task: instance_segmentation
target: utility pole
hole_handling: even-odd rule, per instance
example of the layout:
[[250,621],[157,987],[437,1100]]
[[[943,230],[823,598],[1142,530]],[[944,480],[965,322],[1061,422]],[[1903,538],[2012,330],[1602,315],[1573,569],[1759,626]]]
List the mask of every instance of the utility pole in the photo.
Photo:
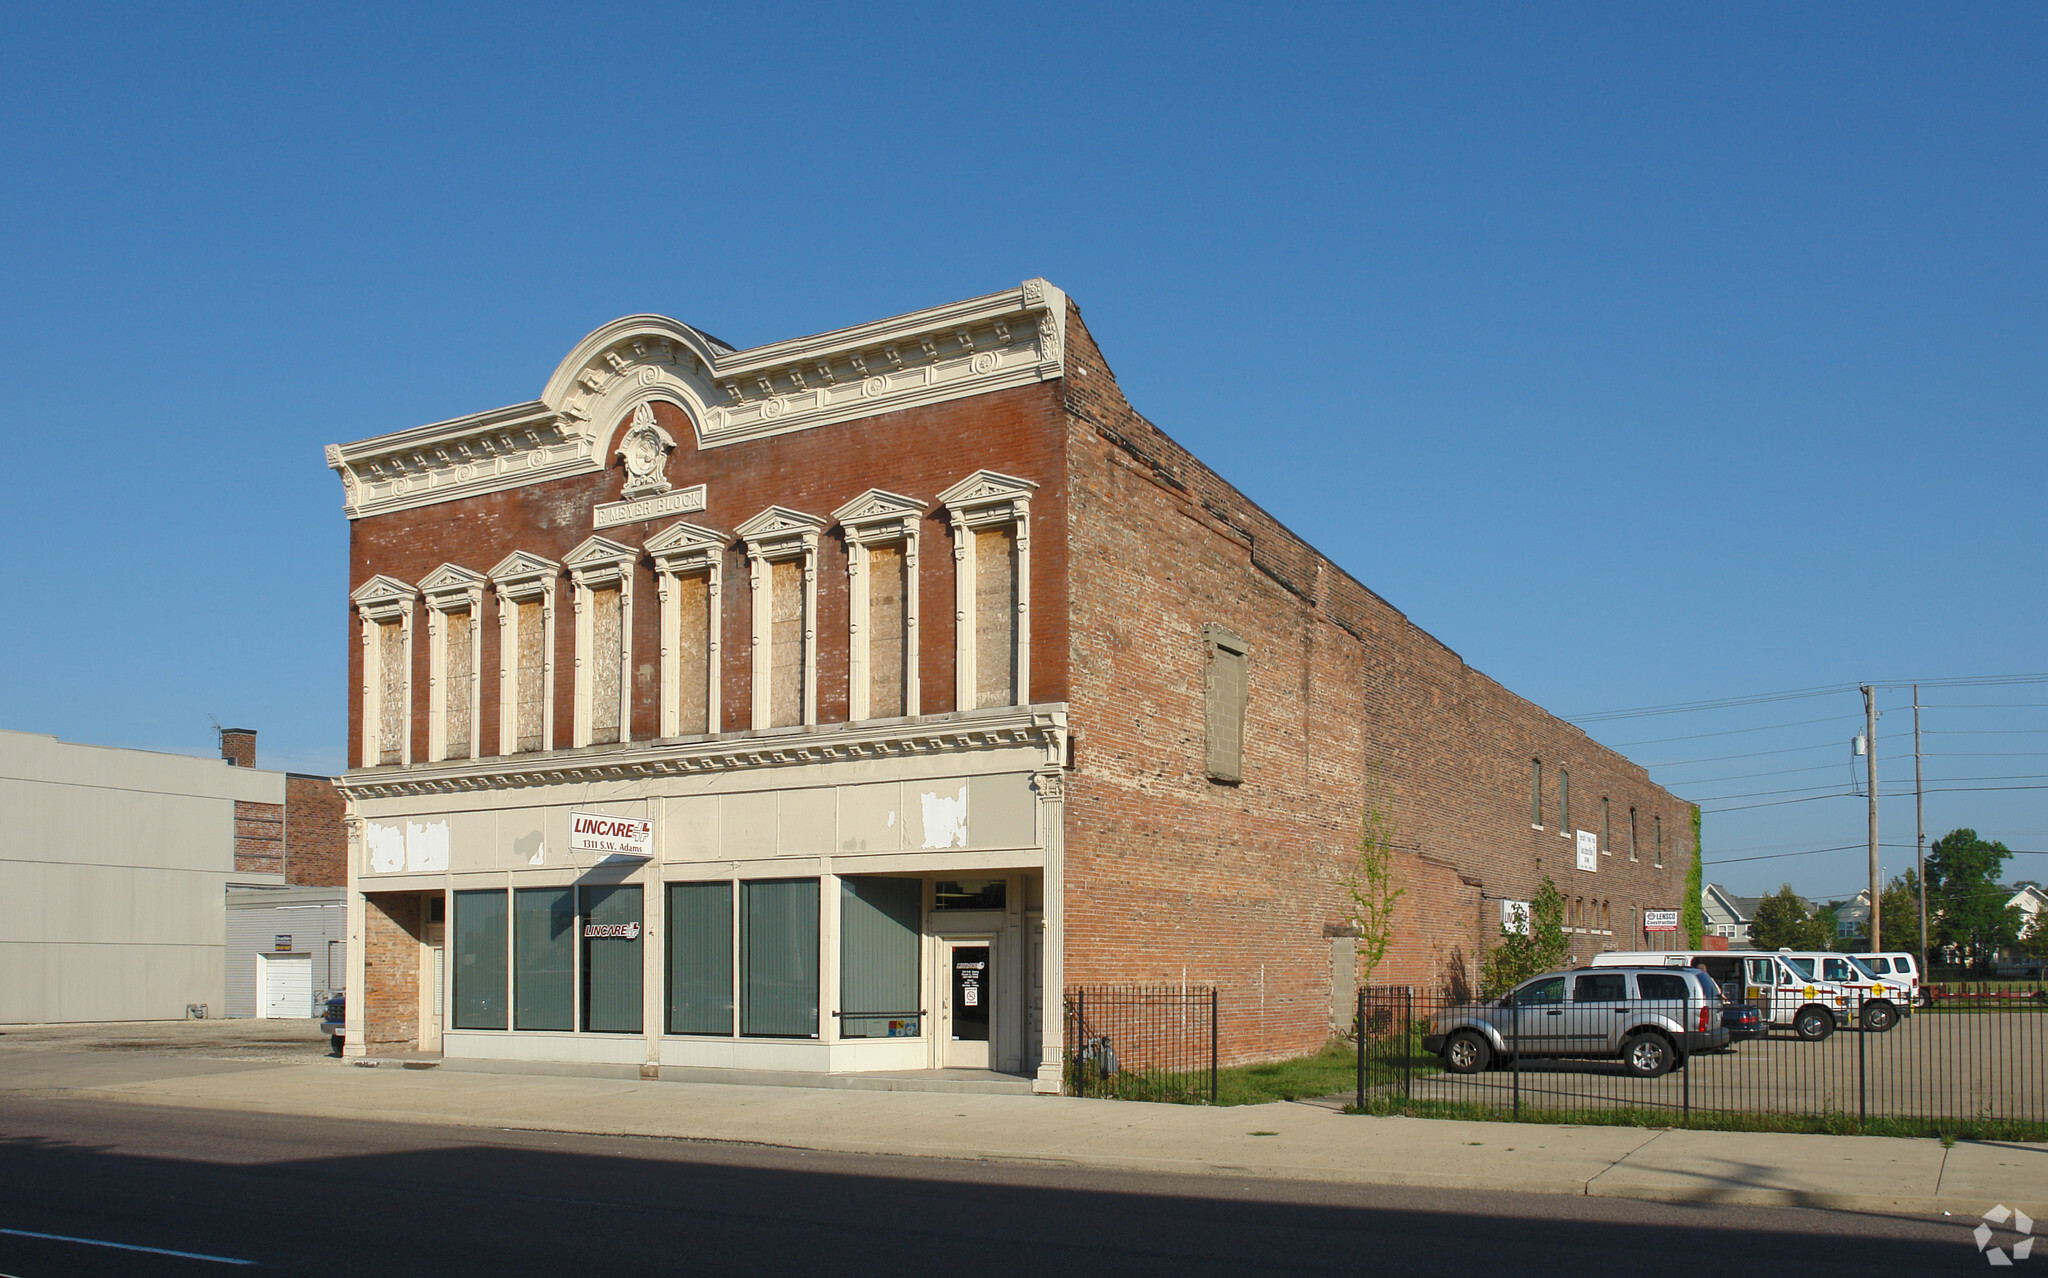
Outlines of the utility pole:
[[1866,718],[1868,817],[1868,852],[1870,908],[1870,949],[1875,952],[1881,952],[1879,828],[1876,751],[1875,747],[1876,711],[1873,685],[1864,685],[1861,690],[1865,701]]
[[1914,709],[1915,777],[1916,791],[1916,868],[1919,896],[1919,932],[1918,965],[1923,981],[1927,970],[1928,930],[1926,895],[1924,800],[1919,703],[1917,683],[1913,686]]

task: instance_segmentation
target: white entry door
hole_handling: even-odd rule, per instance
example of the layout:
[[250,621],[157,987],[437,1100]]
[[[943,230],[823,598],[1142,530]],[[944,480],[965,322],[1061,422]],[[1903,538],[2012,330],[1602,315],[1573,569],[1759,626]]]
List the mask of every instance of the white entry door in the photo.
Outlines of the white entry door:
[[993,937],[970,938],[949,938],[941,941],[942,961],[939,973],[941,1022],[940,1033],[941,1063],[944,1067],[989,1069],[991,1014],[994,998]]
[[312,955],[308,953],[286,954],[257,954],[258,1018],[306,1019],[312,1016]]

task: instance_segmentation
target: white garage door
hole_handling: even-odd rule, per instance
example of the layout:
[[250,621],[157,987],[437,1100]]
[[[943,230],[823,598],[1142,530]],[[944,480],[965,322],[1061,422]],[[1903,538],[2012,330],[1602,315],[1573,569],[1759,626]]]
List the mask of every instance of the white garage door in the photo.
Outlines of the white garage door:
[[257,1015],[261,1018],[280,1018],[303,1019],[312,1017],[312,955],[308,953],[293,954],[258,954],[257,959]]

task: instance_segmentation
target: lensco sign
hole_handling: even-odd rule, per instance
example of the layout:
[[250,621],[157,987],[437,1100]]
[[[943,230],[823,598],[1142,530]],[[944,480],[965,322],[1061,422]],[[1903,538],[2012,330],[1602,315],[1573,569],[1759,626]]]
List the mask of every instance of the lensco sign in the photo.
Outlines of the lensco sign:
[[643,858],[652,857],[652,822],[644,819],[619,817],[602,814],[571,812],[569,846],[571,850]]

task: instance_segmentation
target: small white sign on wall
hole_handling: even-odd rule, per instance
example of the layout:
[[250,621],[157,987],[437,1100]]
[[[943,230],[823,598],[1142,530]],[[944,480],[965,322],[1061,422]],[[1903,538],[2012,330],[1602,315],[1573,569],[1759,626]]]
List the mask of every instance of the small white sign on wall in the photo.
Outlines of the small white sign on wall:
[[1599,865],[1598,837],[1594,832],[1579,829],[1576,833],[1576,860],[1577,868],[1582,871],[1597,872]]
[[1529,901],[1501,900],[1501,926],[1504,931],[1521,935],[1528,935],[1530,931],[1531,907]]
[[593,813],[572,812],[570,817],[569,850],[648,859],[652,856],[652,821],[641,818],[622,817]]

